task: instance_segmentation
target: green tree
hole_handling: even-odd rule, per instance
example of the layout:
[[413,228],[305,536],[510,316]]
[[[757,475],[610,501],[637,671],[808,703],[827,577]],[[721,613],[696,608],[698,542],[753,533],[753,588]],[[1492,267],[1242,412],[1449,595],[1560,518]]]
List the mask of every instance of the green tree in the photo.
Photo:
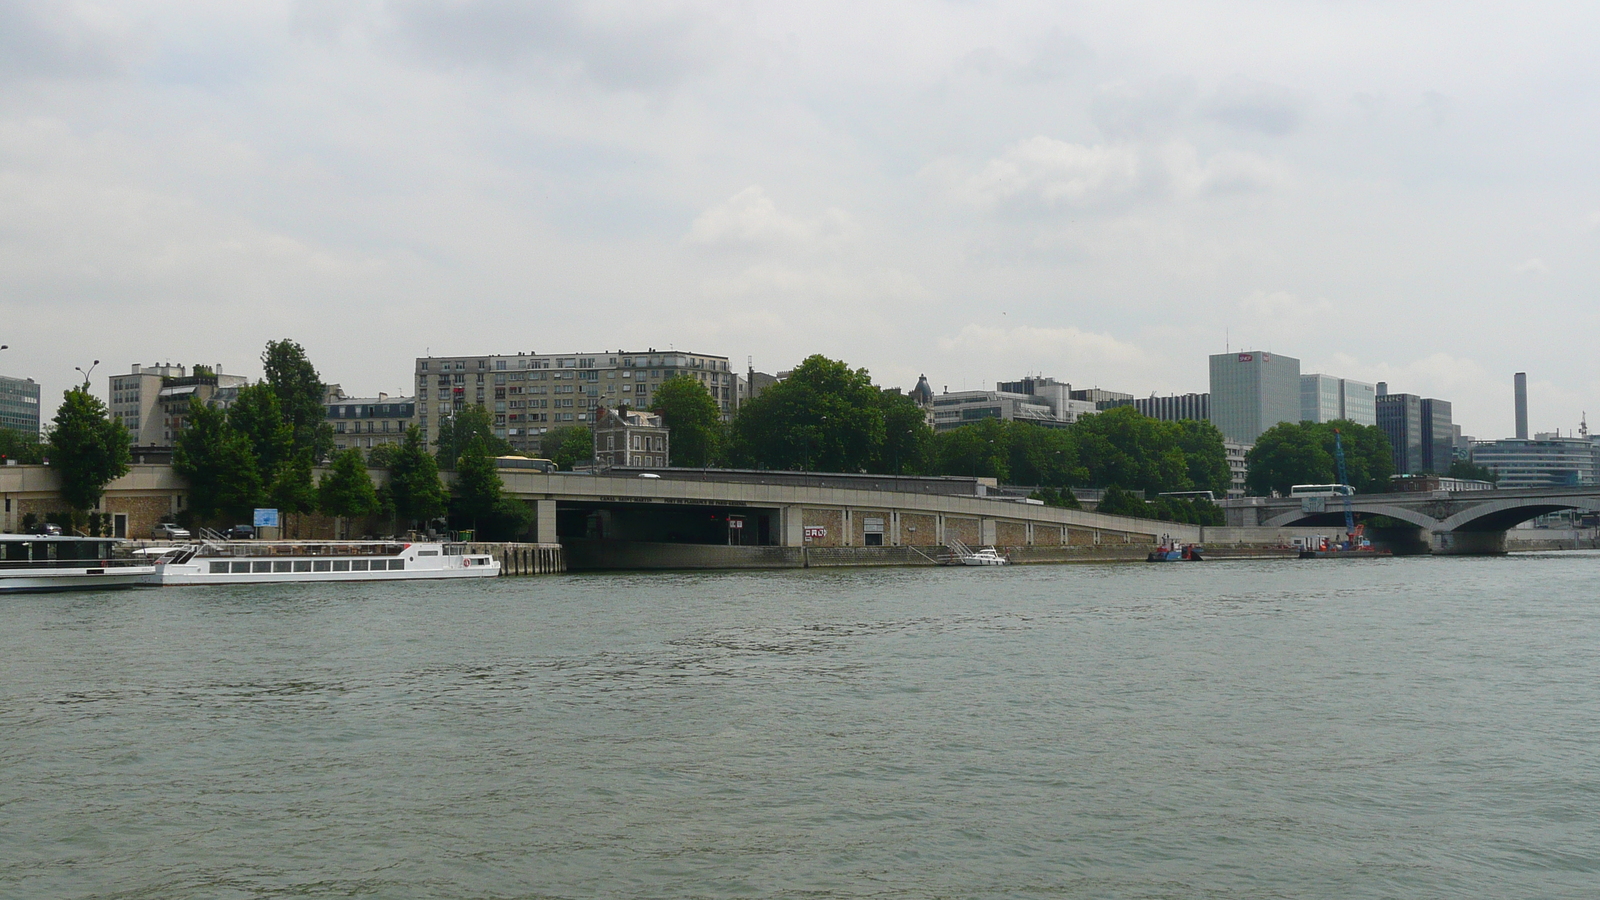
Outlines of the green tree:
[[396,517],[413,525],[428,522],[445,514],[447,507],[447,494],[441,482],[437,462],[427,451],[420,430],[415,426],[410,426],[389,464],[390,479],[389,486]]
[[332,430],[326,421],[326,389],[319,374],[299,344],[287,339],[268,343],[262,356],[266,380],[277,397],[283,418],[291,427],[294,452],[308,454],[313,463],[325,460],[333,448]]
[[884,389],[879,391],[879,399],[884,425],[884,439],[873,455],[868,471],[889,474],[918,474],[928,469],[934,436],[923,409],[912,399],[897,389]]
[[366,460],[369,468],[390,468],[399,451],[399,445],[392,443],[382,443],[367,451]]
[[736,465],[754,468],[843,472],[865,471],[883,466],[882,451],[886,437],[883,406],[879,389],[872,384],[866,369],[852,369],[844,363],[815,354],[802,362],[787,379],[771,386],[741,407],[731,428],[730,457]]
[[1111,515],[1119,515],[1142,518],[1151,518],[1150,507],[1142,500],[1115,484],[1106,487],[1096,507],[1096,512]]
[[725,433],[720,410],[705,384],[687,374],[678,374],[664,381],[652,399],[652,411],[662,416],[663,422],[670,430],[669,465],[677,467],[703,468],[718,465]]
[[440,420],[439,433],[435,443],[438,448],[437,459],[441,469],[450,470],[456,468],[457,461],[470,445],[478,444],[490,456],[509,455],[514,451],[509,442],[495,435],[492,416],[482,404],[467,405],[452,415]]
[[216,523],[222,519],[237,521],[258,505],[264,492],[262,480],[253,447],[248,439],[230,426],[223,410],[210,408],[197,400],[192,400],[187,415],[187,423],[174,442],[173,469],[189,483],[189,513],[201,523]]
[[378,499],[361,451],[356,448],[349,448],[335,455],[329,471],[322,476],[317,486],[318,506],[325,514],[348,519],[361,519],[378,511]]
[[1228,465],[1223,435],[1217,427],[1208,421],[1180,420],[1177,424],[1177,444],[1185,459],[1192,490],[1209,490],[1220,496],[1225,496],[1231,484],[1232,475]]
[[503,482],[499,475],[493,458],[485,450],[482,444],[475,443],[466,448],[459,456],[451,500],[451,512],[459,519],[469,523],[476,530],[483,522],[494,515],[503,497]]
[[1497,483],[1499,479],[1498,473],[1483,466],[1474,464],[1465,460],[1455,460],[1450,465],[1447,472],[1448,477],[1463,479],[1486,481],[1493,483]]
[[75,512],[85,512],[98,504],[108,483],[127,473],[131,459],[129,433],[120,422],[109,418],[104,404],[82,387],[65,391],[63,402],[53,420],[49,446],[49,460],[60,481],[62,497]]
[[1335,476],[1333,455],[1326,450],[1311,422],[1281,422],[1263,432],[1247,455],[1248,472],[1246,478],[1247,487],[1254,495],[1265,496],[1275,493],[1286,497],[1294,484],[1322,484],[1333,483]]
[[959,476],[994,478],[1001,482],[1009,482],[1011,453],[1010,432],[1005,422],[994,418],[988,418],[936,435],[937,468],[940,474]]
[[264,383],[240,388],[236,399],[228,408],[226,413],[228,424],[251,444],[260,471],[268,476],[290,457],[294,450],[294,429],[285,417],[277,394],[271,385]]
[[570,471],[577,465],[585,465],[593,462],[593,433],[587,426],[568,426],[549,430],[543,435],[541,445],[543,456],[549,459],[561,470]]
[[311,462],[308,454],[298,452],[278,465],[266,489],[268,505],[279,510],[281,516],[292,516],[294,536],[299,536],[300,516],[315,511],[318,501],[318,493],[314,482]]
[[5,465],[6,461],[13,460],[20,464],[41,464],[44,460],[45,446],[36,432],[31,433],[0,427],[0,465]]
[[1084,483],[1087,479],[1087,470],[1079,463],[1077,445],[1074,433],[1069,429],[1044,427],[1028,422],[1012,422],[1006,427],[1010,443],[1009,469],[1012,483],[1058,487]]
[[[1346,481],[1360,493],[1381,493],[1387,491],[1390,477],[1394,472],[1393,456],[1390,442],[1382,429],[1376,426],[1361,425],[1347,420],[1337,420],[1314,426],[1314,433],[1331,459],[1335,449],[1335,430],[1340,433],[1346,460]],[[1337,468],[1335,464],[1333,478],[1337,481]]]
[[1175,423],[1159,421],[1142,414],[1132,407],[1118,407],[1098,413],[1081,417],[1073,427],[1081,463],[1088,472],[1088,483],[1095,485],[1125,485],[1151,494],[1192,489],[1193,484],[1189,476],[1189,462],[1179,444],[1182,429]]

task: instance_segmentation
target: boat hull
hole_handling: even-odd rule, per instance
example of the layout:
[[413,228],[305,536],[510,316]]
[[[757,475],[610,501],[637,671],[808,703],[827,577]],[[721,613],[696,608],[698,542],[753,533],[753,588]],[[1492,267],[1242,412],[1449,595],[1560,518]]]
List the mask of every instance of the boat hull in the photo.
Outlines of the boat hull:
[[322,582],[361,582],[498,577],[502,567],[491,555],[460,553],[460,548],[437,544],[365,543],[251,542],[243,544],[213,544],[178,552],[156,565],[152,582],[164,586],[264,584]]
[[68,591],[116,590],[149,586],[155,570],[153,566],[71,569],[31,572],[0,570],[0,594],[61,592]]

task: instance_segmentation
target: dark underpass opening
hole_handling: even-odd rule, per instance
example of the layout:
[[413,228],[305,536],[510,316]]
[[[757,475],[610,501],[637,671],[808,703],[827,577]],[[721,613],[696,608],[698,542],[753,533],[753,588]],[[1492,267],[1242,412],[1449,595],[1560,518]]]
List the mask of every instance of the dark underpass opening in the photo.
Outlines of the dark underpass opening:
[[557,538],[563,541],[573,540],[743,546],[773,545],[777,543],[776,509],[682,504],[634,504],[559,502],[557,509]]

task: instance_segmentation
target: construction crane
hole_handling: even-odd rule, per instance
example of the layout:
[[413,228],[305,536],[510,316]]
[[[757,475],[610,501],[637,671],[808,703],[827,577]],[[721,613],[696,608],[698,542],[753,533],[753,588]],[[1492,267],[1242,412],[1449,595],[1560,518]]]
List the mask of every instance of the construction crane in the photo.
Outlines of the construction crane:
[[1339,483],[1343,489],[1341,493],[1343,497],[1345,526],[1347,539],[1346,549],[1351,550],[1356,549],[1357,534],[1353,516],[1353,503],[1352,490],[1349,486],[1347,475],[1345,456],[1342,446],[1342,437],[1339,429],[1335,429],[1335,455]]

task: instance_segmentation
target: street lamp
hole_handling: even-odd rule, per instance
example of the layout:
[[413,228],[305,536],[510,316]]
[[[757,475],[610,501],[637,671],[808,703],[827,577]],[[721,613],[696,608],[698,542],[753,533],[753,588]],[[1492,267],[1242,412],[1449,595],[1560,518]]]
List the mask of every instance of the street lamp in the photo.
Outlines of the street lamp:
[[[81,374],[84,378],[83,386],[82,390],[86,392],[89,390],[91,376],[95,367],[97,367],[100,361],[96,359],[92,363],[87,373],[82,367],[75,366],[74,369]],[[4,349],[2,346],[0,349]]]

